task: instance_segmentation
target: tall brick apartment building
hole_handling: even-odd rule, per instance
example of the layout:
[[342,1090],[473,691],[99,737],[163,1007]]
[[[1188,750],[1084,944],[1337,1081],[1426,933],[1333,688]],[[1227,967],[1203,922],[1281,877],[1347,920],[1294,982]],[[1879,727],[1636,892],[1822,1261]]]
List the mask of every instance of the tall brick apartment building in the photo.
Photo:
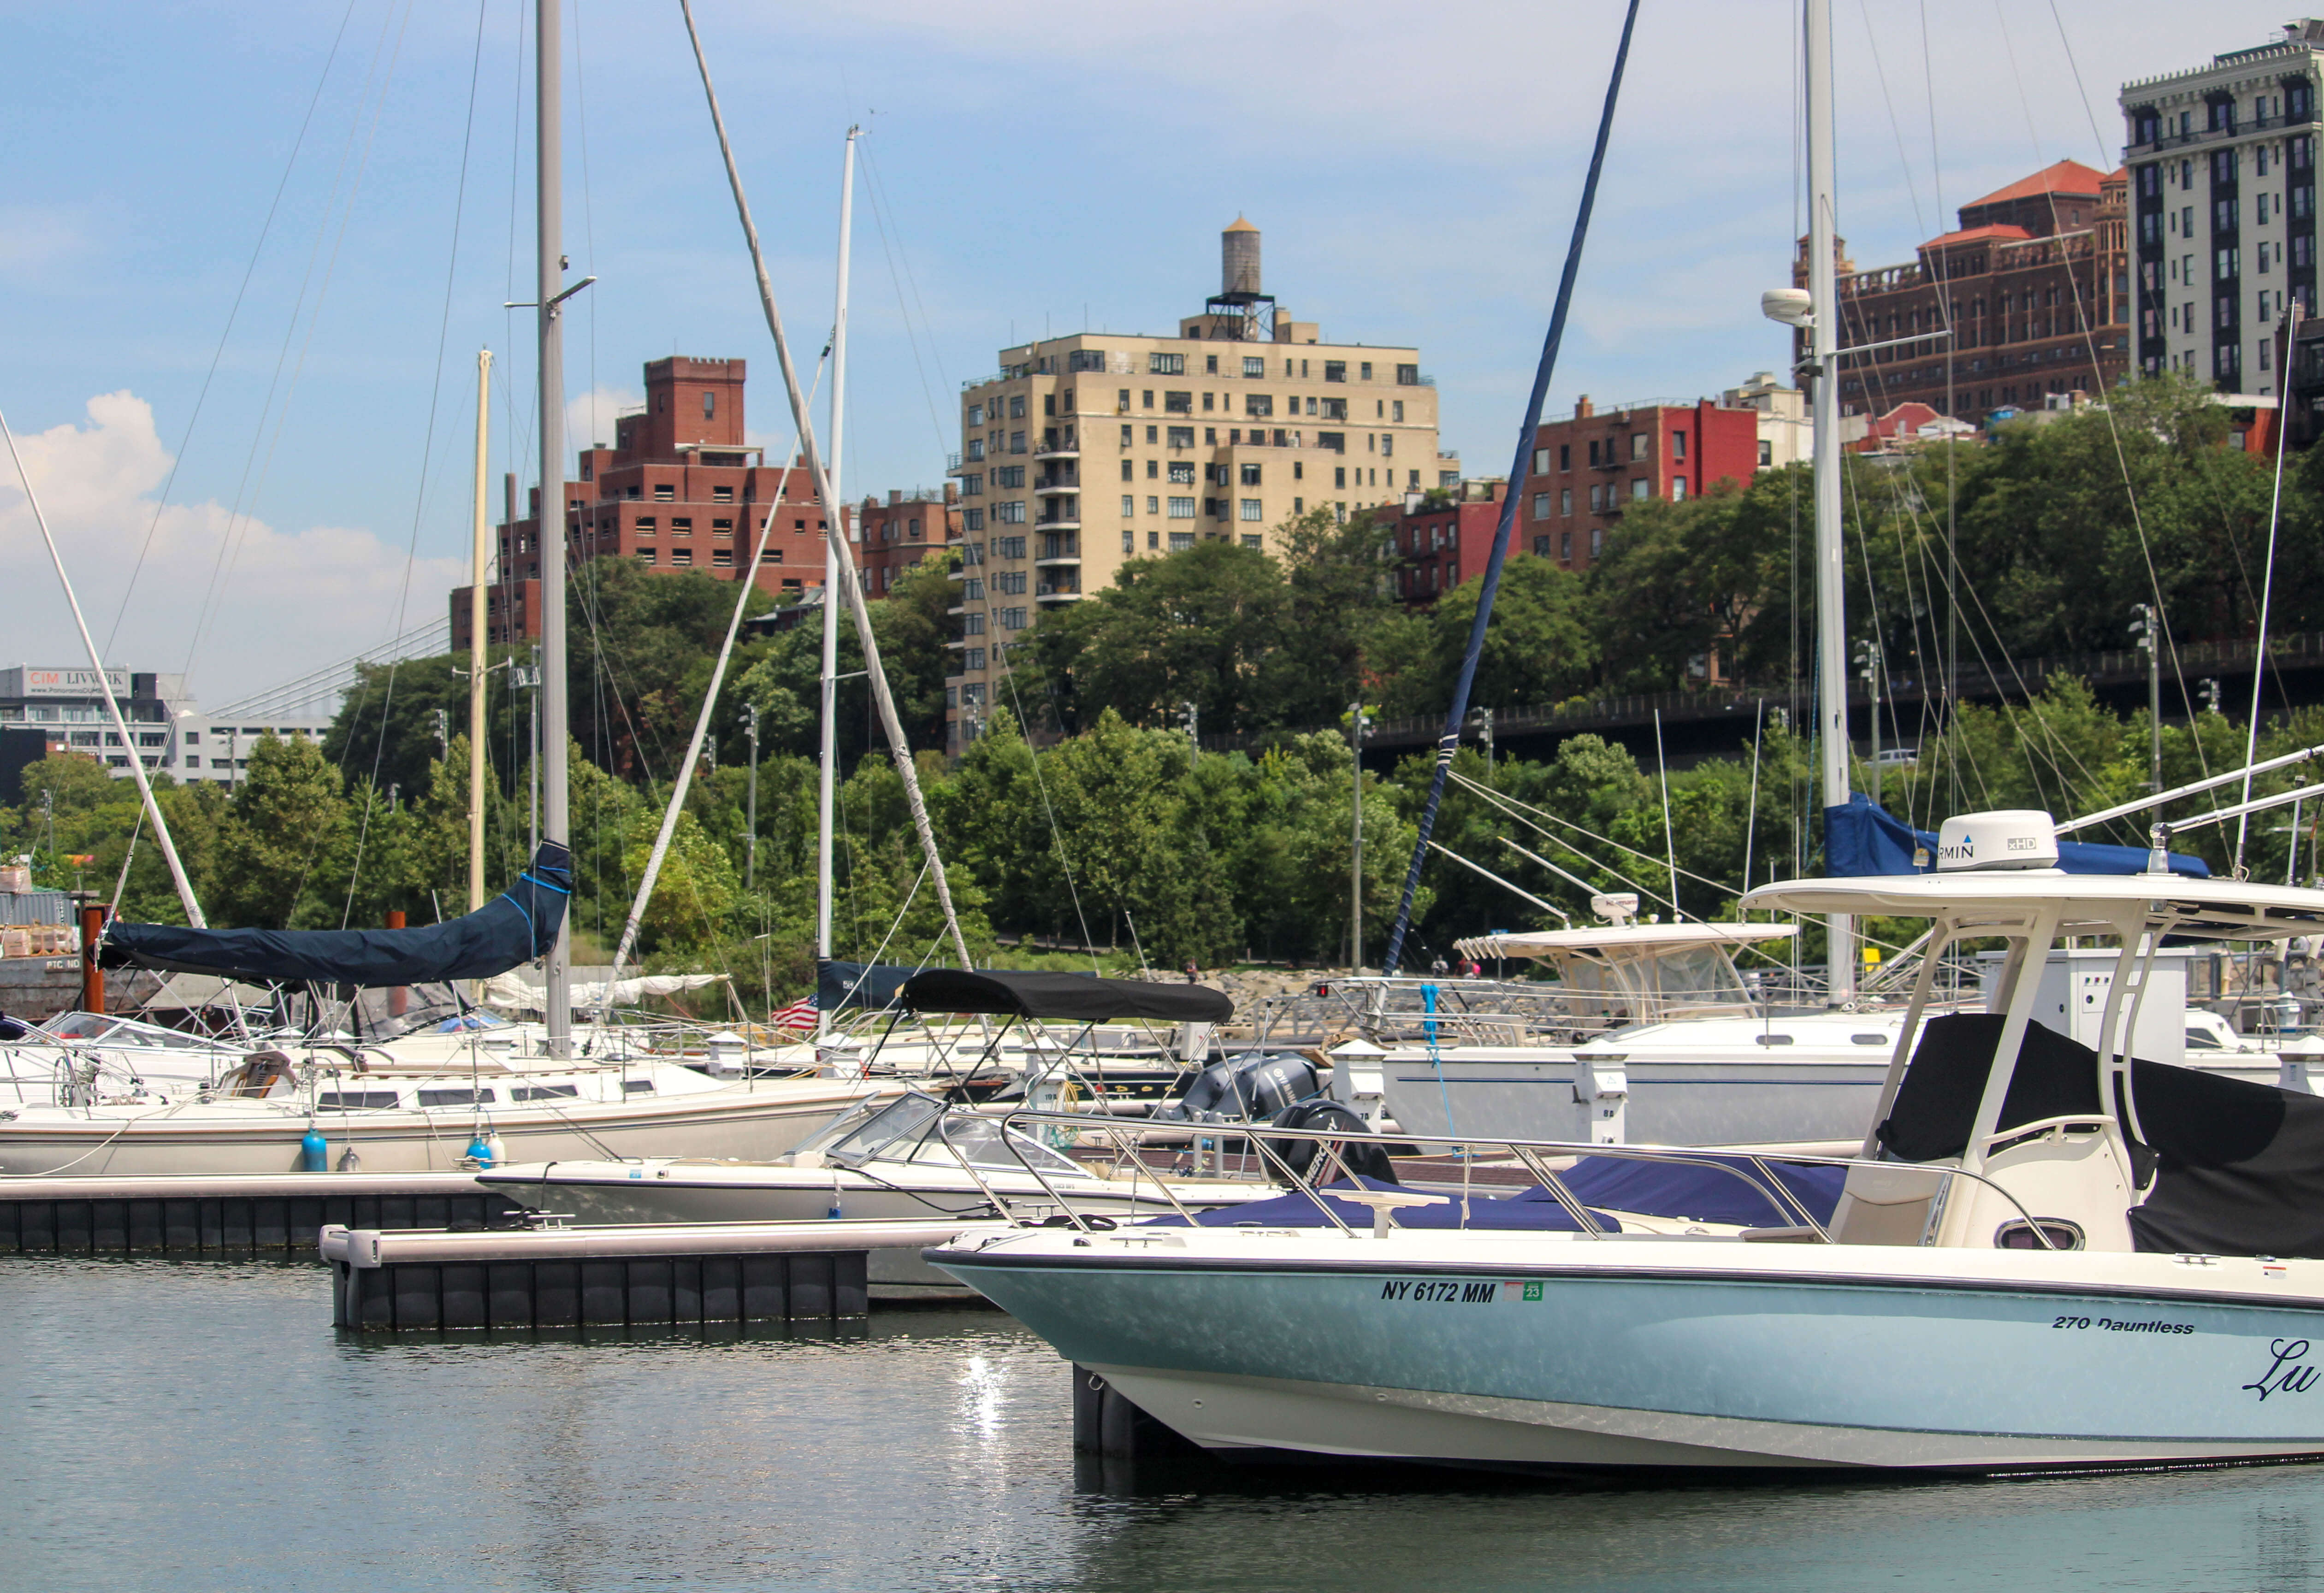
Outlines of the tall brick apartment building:
[[958,483],[948,483],[942,489],[890,490],[884,502],[867,494],[854,516],[858,529],[855,551],[868,596],[885,596],[901,572],[921,563],[929,554],[960,543],[963,525]]
[[[645,364],[646,403],[617,419],[613,447],[593,446],[578,455],[579,480],[564,483],[568,558],[577,563],[603,557],[624,557],[657,572],[695,570],[728,581],[748,567],[757,528],[771,509],[775,520],[758,581],[762,590],[778,594],[821,585],[826,520],[804,467],[765,465],[762,449],[744,441],[744,361],[671,356]],[[497,579],[487,594],[487,640],[499,645],[540,635],[540,492],[530,493],[528,516],[500,527]],[[450,595],[452,647],[458,651],[469,646],[469,587]]]

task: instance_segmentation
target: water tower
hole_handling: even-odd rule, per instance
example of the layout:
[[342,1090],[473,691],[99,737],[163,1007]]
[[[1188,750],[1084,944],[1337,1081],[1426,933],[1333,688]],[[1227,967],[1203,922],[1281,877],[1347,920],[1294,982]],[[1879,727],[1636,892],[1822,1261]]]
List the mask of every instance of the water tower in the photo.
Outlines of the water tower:
[[1206,301],[1205,313],[1211,319],[1213,337],[1225,340],[1266,341],[1272,339],[1276,300],[1262,291],[1261,232],[1240,216],[1222,233],[1222,290]]

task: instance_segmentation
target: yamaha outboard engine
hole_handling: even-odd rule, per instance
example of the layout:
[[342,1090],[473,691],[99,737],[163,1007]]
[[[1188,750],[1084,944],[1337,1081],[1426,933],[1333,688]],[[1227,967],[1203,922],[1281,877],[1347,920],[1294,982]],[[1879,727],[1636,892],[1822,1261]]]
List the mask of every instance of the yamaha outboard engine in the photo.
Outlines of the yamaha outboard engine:
[[1315,1066],[1304,1057],[1285,1054],[1260,1054],[1221,1061],[1203,1070],[1179,1100],[1166,1103],[1153,1113],[1154,1120],[1216,1123],[1268,1119],[1318,1091]]

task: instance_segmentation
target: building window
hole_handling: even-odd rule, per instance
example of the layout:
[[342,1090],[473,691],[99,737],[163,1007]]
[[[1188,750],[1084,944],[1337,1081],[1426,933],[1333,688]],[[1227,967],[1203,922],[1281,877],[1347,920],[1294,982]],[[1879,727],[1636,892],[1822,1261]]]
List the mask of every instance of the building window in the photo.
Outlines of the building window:
[[673,566],[683,567],[691,566],[693,559],[692,550],[681,548],[673,550],[671,562]]
[[1027,556],[1027,538],[1022,535],[996,538],[993,543],[993,551],[996,557],[1006,560],[1021,560]]
[[1688,486],[1687,480],[1684,476],[1673,477],[1671,487],[1671,498],[1673,502],[1682,502],[1686,499]]
[[1193,496],[1171,496],[1168,500],[1168,518],[1176,520],[1192,519],[1195,517],[1196,502]]
[[714,518],[712,524],[713,536],[731,536],[733,529],[733,520],[730,518]]
[[1195,535],[1192,532],[1179,532],[1174,531],[1169,534],[1168,541],[1170,552],[1176,553],[1188,550],[1195,546]]
[[1402,422],[1405,419],[1405,406],[1403,401],[1394,401],[1391,405],[1391,414],[1390,419],[1395,422]]
[[1650,457],[1650,437],[1648,434],[1637,433],[1630,435],[1630,456],[1633,460],[1643,460]]
[[1592,528],[1590,533],[1590,552],[1593,561],[1602,552],[1604,532],[1602,528]]
[[1028,625],[1028,610],[1021,607],[1011,607],[999,611],[999,621],[1002,629],[1012,631],[1020,631]]
[[1572,532],[1563,531],[1559,534],[1559,557],[1563,560],[1570,561],[1572,556]]
[[1164,395],[1164,409],[1166,413],[1188,414],[1193,413],[1193,393],[1189,391],[1165,391]]
[[963,510],[963,527],[965,531],[982,531],[985,525],[985,512],[982,507],[973,507]]
[[1127,555],[1134,553],[1135,531],[1131,529],[1126,528],[1121,530],[1121,552]]
[[712,489],[712,499],[714,502],[731,503],[734,501],[734,489],[731,486],[718,486]]
[[1559,491],[1559,512],[1562,517],[1570,517],[1572,512],[1572,489],[1562,487]]
[[1265,359],[1261,356],[1245,356],[1242,360],[1242,375],[1248,379],[1259,379],[1265,376]]
[[635,554],[635,557],[639,563],[650,566],[657,564],[658,557],[656,549],[647,548],[638,549]]
[[1630,496],[1634,501],[1644,500],[1653,496],[1651,482],[1644,478],[1632,480]]
[[692,518],[688,517],[673,517],[670,529],[674,538],[690,538],[692,531]]
[[1261,485],[1263,466],[1259,462],[1245,462],[1239,466],[1240,483],[1247,486]]
[[1373,379],[1373,367],[1370,362],[1362,362],[1360,365],[1360,376],[1362,381],[1369,382]]
[[1262,499],[1245,498],[1239,501],[1239,518],[1245,521],[1260,521],[1263,518]]
[[1589,511],[1593,514],[1602,511],[1604,489],[1600,485],[1593,484],[1590,489],[1589,504]]
[[969,427],[978,427],[983,425],[985,420],[985,410],[982,404],[972,404],[968,407],[966,423]]
[[1261,393],[1247,393],[1245,397],[1245,410],[1247,418],[1259,419],[1272,418],[1274,400],[1271,395]]
[[1547,447],[1538,447],[1533,453],[1533,472],[1536,474],[1548,474],[1551,469],[1552,450]]
[[993,507],[992,519],[996,524],[1022,524],[1027,520],[1026,506],[1021,500],[997,504]]
[[971,612],[963,616],[963,636],[982,636],[986,630],[986,616],[982,613]]
[[1337,360],[1325,360],[1323,364],[1323,380],[1328,382],[1345,382],[1347,379],[1347,362]]
[[1551,517],[1552,493],[1545,492],[1534,493],[1532,502],[1532,518],[1536,520]]
[[1195,465],[1190,461],[1171,461],[1168,465],[1168,480],[1175,484],[1194,484]]
[[1136,500],[1134,494],[1123,494],[1120,498],[1120,512],[1123,517],[1134,517],[1136,511]]
[[1028,576],[1023,570],[998,571],[991,579],[991,589],[996,594],[1005,595],[1020,595],[1027,590]]
[[1321,418],[1336,420],[1345,420],[1347,417],[1347,401],[1343,399],[1327,398],[1321,401]]
[[1167,353],[1155,352],[1148,355],[1148,373],[1158,375],[1179,375],[1185,373],[1185,355],[1178,353]]
[[[638,517],[634,527],[636,534],[641,537],[650,537],[656,534],[658,520],[656,517]],[[525,548],[520,546],[519,552],[527,551]]]
[[1194,428],[1190,426],[1172,426],[1167,428],[1167,446],[1174,448],[1193,447],[1194,441]]
[[1345,488],[1347,484],[1347,471],[1345,466],[1334,466],[1334,483],[1335,488]]
[[732,567],[733,561],[733,554],[732,548],[718,548],[712,551],[712,565],[715,567]]
[[1674,430],[1672,434],[1672,456],[1674,460],[1683,462],[1686,457],[1686,433],[1683,430]]
[[1762,438],[1757,442],[1757,464],[1760,468],[1767,468],[1772,466],[1773,446],[1772,440]]

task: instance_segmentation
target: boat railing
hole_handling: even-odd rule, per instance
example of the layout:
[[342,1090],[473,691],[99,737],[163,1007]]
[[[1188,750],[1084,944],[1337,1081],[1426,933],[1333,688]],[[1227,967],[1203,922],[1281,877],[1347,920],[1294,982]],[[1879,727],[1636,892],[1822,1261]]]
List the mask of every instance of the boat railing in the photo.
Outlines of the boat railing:
[[[2049,1232],[2015,1195],[1991,1177],[1965,1168],[1746,1147],[1613,1146],[1569,1141],[1359,1132],[1338,1128],[1298,1128],[1254,1124],[1218,1127],[1213,1133],[1235,1133],[1258,1153],[1266,1181],[1305,1196],[1343,1233],[1354,1232],[1331,1204],[1334,1198],[1373,1206],[1376,1236],[1394,1226],[1393,1203],[1365,1185],[1351,1168],[1350,1146],[1376,1146],[1383,1158],[1397,1146],[1437,1146],[1461,1165],[1461,1229],[1468,1229],[1477,1165],[1496,1153],[1535,1178],[1575,1223],[1579,1232],[1596,1240],[1620,1237],[1618,1223],[1579,1198],[1561,1177],[1575,1159],[1602,1157],[1705,1168],[1736,1178],[1769,1204],[1777,1234],[1825,1244],[1836,1243],[1828,1228],[1774,1172],[1775,1165],[1916,1171],[1941,1181],[1941,1198],[1958,1178],[1985,1186],[2008,1202],[2043,1249],[2058,1249]],[[1087,1232],[1099,1227],[1019,1154],[1007,1129],[1023,1122],[1068,1128],[1120,1146],[1135,1147],[1145,1137],[1171,1130],[1185,1137],[1185,1126],[1111,1119],[1094,1125],[1084,1116],[1024,1110],[1002,1116],[1002,1141],[1073,1224]],[[1283,1147],[1298,1141],[1315,1145],[1305,1173],[1293,1166]],[[1156,1181],[1181,1218],[1192,1225],[1195,1219],[1162,1175]],[[1315,1176],[1317,1169],[1337,1172],[1337,1179]],[[1551,1164],[1571,1158],[1563,1170]]]

